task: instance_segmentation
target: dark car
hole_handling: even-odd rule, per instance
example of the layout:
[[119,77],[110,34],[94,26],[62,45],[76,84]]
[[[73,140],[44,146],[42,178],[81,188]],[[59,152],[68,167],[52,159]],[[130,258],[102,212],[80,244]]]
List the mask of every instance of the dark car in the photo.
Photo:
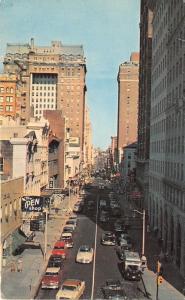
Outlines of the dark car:
[[141,270],[137,267],[139,266],[129,265],[125,271],[124,274],[124,278],[128,280],[134,280],[139,281],[141,278]]
[[102,287],[102,291],[104,299],[121,299],[125,300],[128,299],[126,295],[125,291],[119,280],[107,280],[106,285]]
[[58,267],[62,268],[63,266],[63,260],[61,256],[59,255],[51,255],[48,262],[48,267]]
[[63,231],[64,232],[69,233],[73,233],[74,231],[74,229],[72,227],[68,226],[64,226]]
[[127,245],[123,245],[125,246],[117,247],[116,252],[118,256],[118,258],[122,261],[123,261],[125,257],[124,254],[125,256],[125,251],[131,250],[129,249],[131,248]]

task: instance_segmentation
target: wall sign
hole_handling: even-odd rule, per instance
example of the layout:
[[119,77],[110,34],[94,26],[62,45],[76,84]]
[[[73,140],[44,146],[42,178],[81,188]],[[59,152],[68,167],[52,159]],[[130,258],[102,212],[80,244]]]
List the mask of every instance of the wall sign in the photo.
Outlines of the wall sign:
[[26,197],[22,197],[21,202],[21,207],[22,211],[27,212],[42,212],[43,210],[43,197],[35,196],[24,196]]

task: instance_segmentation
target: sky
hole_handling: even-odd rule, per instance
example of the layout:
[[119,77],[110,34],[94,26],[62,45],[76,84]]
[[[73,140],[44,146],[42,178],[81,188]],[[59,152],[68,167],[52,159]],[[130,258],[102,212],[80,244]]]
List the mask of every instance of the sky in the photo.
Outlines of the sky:
[[1,62],[6,50],[6,43],[26,43],[30,42],[31,37],[34,37],[35,44],[41,46],[50,45],[52,40],[59,40],[64,44],[78,44],[83,45],[87,66],[87,75],[86,79],[87,89],[87,103],[89,107],[93,131],[93,143],[95,147],[99,147],[105,149],[110,145],[111,137],[117,134],[117,108],[118,90],[117,77],[119,66],[122,63],[129,60],[131,52],[139,51],[139,26],[140,0],[0,0],[0,54]]

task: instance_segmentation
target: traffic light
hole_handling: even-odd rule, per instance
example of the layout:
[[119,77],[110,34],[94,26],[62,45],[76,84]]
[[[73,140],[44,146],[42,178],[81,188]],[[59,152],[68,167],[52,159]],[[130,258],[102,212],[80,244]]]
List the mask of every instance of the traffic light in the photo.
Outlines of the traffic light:
[[158,285],[162,284],[163,280],[163,277],[162,276],[158,276],[158,280],[157,278],[158,282]]

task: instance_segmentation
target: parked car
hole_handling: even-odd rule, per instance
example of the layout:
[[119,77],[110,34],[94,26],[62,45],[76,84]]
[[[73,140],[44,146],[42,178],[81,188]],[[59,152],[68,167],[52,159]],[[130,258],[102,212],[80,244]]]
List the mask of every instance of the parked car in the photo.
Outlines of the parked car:
[[122,262],[124,260],[125,256],[125,251],[127,251],[131,249],[127,246],[129,245],[125,245],[123,246],[119,246],[116,248],[116,252],[118,256],[118,257]]
[[67,225],[63,227],[63,232],[66,233],[64,232],[69,233],[73,233],[74,231],[73,226]]
[[41,288],[44,289],[58,289],[59,287],[61,275],[61,269],[58,267],[48,267],[42,279],[41,284]]
[[76,225],[75,221],[71,220],[67,220],[69,221],[66,221],[66,225],[64,225],[70,227],[74,230],[73,231],[76,229]]
[[63,266],[63,257],[62,259],[61,255],[51,255],[48,262],[48,267],[57,267],[62,268]]
[[104,245],[108,245],[112,246],[116,245],[116,239],[114,233],[110,232],[104,232],[102,235],[101,240],[101,244]]
[[76,300],[81,299],[79,298],[83,295],[85,288],[85,281],[83,281],[75,279],[68,279],[64,281],[64,282],[60,288],[56,295],[56,298],[57,300],[62,299],[67,299]]
[[106,283],[106,285],[102,287],[102,291],[104,299],[119,299],[126,300],[129,298],[126,295],[126,293],[123,286],[121,284],[119,280],[107,280]]
[[74,244],[73,240],[71,236],[61,236],[60,240],[65,242],[65,244],[67,248],[71,248],[75,245]]
[[76,262],[81,263],[91,263],[93,259],[93,248],[89,247],[91,246],[86,245],[82,245],[79,249],[77,253],[76,260]]
[[75,203],[77,204],[74,205],[73,212],[77,212],[78,213],[82,211],[82,205],[80,204]]
[[66,259],[66,246],[64,241],[57,241],[55,244],[53,249],[52,252],[53,255],[59,255],[64,259]]

